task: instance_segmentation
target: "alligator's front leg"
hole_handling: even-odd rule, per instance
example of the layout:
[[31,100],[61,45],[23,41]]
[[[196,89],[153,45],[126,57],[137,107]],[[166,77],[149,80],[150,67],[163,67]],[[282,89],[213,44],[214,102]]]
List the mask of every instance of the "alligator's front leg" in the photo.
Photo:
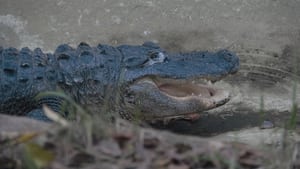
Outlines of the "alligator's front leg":
[[49,108],[55,112],[60,114],[61,116],[65,118],[69,118],[69,113],[70,112],[66,111],[66,107],[67,107],[65,103],[67,103],[68,102],[64,99],[60,97],[52,96],[43,96],[45,97],[40,97],[37,102],[38,105],[37,108],[32,110],[26,114],[27,117],[32,118],[38,120],[49,122],[51,121],[45,114],[44,110],[43,109],[43,105],[47,106]]
[[35,109],[29,112],[26,116],[30,118],[43,121],[47,122],[51,122],[51,121],[45,114],[41,108],[37,109]]

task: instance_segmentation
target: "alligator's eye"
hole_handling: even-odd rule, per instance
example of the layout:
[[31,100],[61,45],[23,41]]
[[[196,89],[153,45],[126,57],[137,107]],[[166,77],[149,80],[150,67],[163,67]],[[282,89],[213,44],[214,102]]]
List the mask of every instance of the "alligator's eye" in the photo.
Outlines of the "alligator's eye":
[[149,52],[149,54],[148,54],[150,59],[155,59],[159,57],[159,52]]
[[156,63],[160,63],[166,61],[167,58],[166,57],[164,53],[163,52],[159,52],[155,51],[154,52],[150,52],[148,55],[149,57],[149,61],[145,64],[147,65],[151,65]]

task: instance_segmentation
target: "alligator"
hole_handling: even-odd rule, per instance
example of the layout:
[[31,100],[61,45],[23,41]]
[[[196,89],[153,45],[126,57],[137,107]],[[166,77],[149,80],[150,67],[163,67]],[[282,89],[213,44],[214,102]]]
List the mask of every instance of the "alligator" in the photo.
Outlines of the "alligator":
[[43,92],[61,90],[73,99],[79,104],[96,112],[108,104],[119,112],[120,117],[130,120],[135,117],[135,113],[139,113],[139,117],[145,120],[184,117],[223,105],[231,98],[228,91],[214,87],[212,83],[219,80],[227,75],[237,72],[239,65],[239,59],[234,53],[224,49],[216,52],[200,51],[181,53],[168,52],[155,43],[151,42],[146,42],[141,45],[127,45],[113,46],[102,44],[93,47],[82,41],[76,48],[66,44],[62,44],[57,47],[54,53],[45,53],[39,48],[32,50],[26,47],[19,50],[12,47],[6,48],[0,47],[0,89],[1,93],[0,100],[0,113],[5,114],[26,116],[40,120],[47,120],[41,105],[45,105],[64,116],[68,116],[68,112],[61,109],[64,99],[58,96],[46,95],[39,97],[35,97]]

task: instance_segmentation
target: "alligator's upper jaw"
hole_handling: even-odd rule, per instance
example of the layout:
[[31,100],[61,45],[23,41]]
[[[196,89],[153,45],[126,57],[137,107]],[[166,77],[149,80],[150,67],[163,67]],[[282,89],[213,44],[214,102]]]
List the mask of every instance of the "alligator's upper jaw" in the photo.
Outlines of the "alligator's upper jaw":
[[210,84],[206,84],[202,82],[196,82],[192,80],[179,80],[159,78],[142,78],[130,87],[134,92],[140,94],[138,95],[140,107],[143,109],[143,116],[147,119],[160,119],[187,118],[189,119],[194,117],[193,115],[202,111],[211,109],[219,106],[224,104],[229,101],[230,97],[229,92],[221,89],[219,89]]

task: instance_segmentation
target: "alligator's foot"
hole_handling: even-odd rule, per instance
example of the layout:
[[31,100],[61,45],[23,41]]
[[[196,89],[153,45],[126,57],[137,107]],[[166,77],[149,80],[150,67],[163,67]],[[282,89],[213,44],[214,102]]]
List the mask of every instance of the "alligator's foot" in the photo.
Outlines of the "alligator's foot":
[[26,114],[27,117],[38,120],[47,122],[51,122],[51,121],[45,114],[42,109],[35,109]]

